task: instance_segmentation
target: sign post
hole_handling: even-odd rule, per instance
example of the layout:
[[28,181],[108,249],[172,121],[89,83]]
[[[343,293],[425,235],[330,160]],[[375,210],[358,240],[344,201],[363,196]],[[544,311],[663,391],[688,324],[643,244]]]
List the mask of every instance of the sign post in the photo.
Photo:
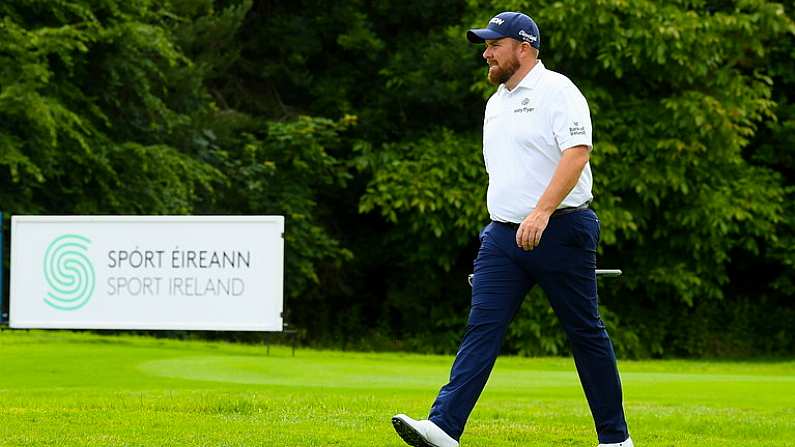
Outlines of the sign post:
[[4,229],[3,213],[0,210],[0,324],[8,322],[8,314],[5,309],[6,297],[4,282],[5,271],[4,260],[5,256],[3,243]]

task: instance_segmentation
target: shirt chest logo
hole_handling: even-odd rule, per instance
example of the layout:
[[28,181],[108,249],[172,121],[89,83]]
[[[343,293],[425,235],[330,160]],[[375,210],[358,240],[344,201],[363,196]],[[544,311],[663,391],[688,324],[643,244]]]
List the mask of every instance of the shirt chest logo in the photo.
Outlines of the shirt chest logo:
[[532,112],[536,109],[534,107],[530,107],[530,100],[529,98],[525,98],[521,100],[520,104],[522,107],[514,109],[513,112],[516,113],[527,113]]

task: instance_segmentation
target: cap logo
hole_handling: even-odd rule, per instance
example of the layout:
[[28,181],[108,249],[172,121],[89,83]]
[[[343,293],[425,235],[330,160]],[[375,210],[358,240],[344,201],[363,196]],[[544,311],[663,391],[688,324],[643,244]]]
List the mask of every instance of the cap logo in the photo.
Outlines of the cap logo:
[[525,40],[531,42],[535,42],[537,41],[537,37],[530,34],[523,30],[520,30],[517,34]]
[[489,23],[493,23],[497,25],[501,25],[504,23],[504,19],[502,19],[498,17],[493,17],[489,22]]

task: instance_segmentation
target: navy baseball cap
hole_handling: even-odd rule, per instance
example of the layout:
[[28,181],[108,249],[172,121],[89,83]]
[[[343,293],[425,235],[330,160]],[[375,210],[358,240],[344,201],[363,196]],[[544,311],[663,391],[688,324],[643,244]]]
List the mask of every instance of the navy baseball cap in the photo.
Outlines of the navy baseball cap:
[[480,29],[472,29],[467,32],[467,39],[473,43],[482,43],[486,40],[495,40],[506,37],[513,38],[521,42],[528,42],[533,48],[540,49],[541,42],[539,29],[535,22],[528,16],[519,12],[502,12],[491,19],[486,28]]

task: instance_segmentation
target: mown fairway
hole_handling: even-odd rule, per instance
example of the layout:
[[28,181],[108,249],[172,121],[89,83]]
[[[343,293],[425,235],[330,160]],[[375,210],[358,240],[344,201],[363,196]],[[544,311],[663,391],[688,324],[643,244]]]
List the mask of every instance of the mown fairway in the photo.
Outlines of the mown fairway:
[[[288,348],[272,348],[268,357],[264,347],[55,332],[1,331],[0,336],[0,445],[117,446],[403,446],[392,430],[389,417],[397,411],[423,417],[440,386],[446,381],[451,357],[392,354],[345,353],[299,350],[293,358]],[[624,361],[620,363],[625,389],[625,404],[633,436],[638,446],[795,446],[795,362],[756,362]],[[594,446],[596,442],[589,413],[570,359],[501,358],[462,440],[462,446]]]

